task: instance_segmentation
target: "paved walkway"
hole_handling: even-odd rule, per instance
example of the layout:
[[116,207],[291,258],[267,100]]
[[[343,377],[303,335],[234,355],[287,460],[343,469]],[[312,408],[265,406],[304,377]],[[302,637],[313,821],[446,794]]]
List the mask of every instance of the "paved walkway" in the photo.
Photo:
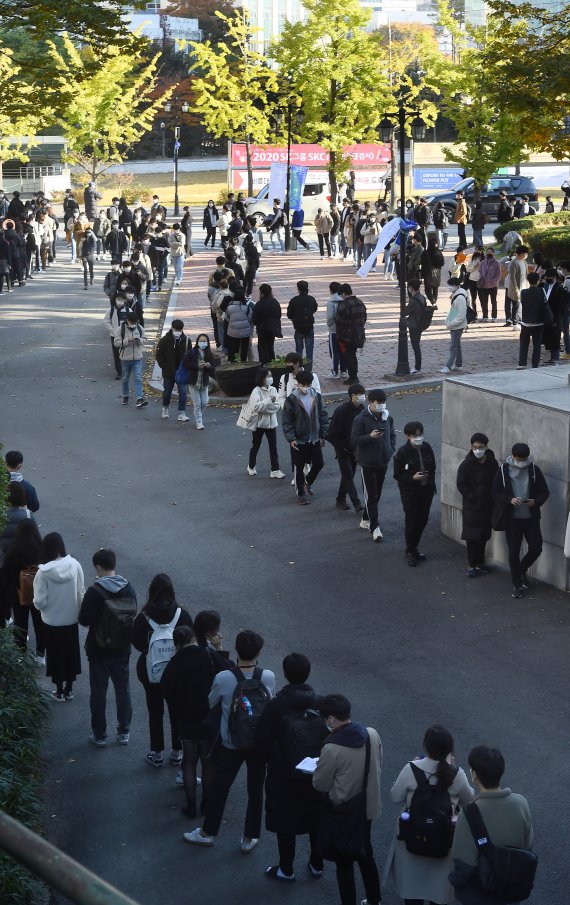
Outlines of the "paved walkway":
[[[385,281],[381,264],[378,272],[363,279],[357,277],[353,264],[336,259],[320,259],[318,251],[300,249],[285,255],[271,251],[264,251],[253,296],[257,301],[259,283],[269,283],[282,308],[283,339],[276,340],[275,355],[283,355],[295,349],[292,324],[286,317],[287,302],[297,293],[296,281],[304,278],[309,284],[309,292],[316,298],[319,305],[315,320],[314,368],[321,382],[323,393],[335,393],[341,391],[342,381],[329,378],[331,363],[328,350],[328,329],[326,323],[326,304],[330,281],[348,282],[367,307],[366,344],[359,354],[359,378],[367,388],[390,385],[384,376],[393,374],[396,366],[399,311],[399,287],[396,281]],[[179,290],[173,290],[163,330],[168,330],[173,316],[181,317],[185,324],[185,331],[194,340],[199,332],[208,333],[213,339],[209,305],[206,292],[208,276],[215,267],[215,259],[220,249],[204,251],[202,240],[198,237],[194,244],[195,255],[186,261],[183,281]],[[519,333],[504,325],[504,289],[500,288],[498,299],[499,318],[496,324],[475,322],[462,337],[464,374],[515,368],[518,361]],[[422,337],[422,373],[419,379],[410,376],[409,382],[416,386],[419,382],[444,379],[440,372],[448,356],[450,335],[444,324],[449,308],[450,293],[445,281],[452,254],[446,252],[446,266],[442,272],[443,282],[432,324]],[[152,383],[156,387],[161,374],[156,368]],[[414,363],[413,351],[409,345],[410,368]],[[550,356],[544,352],[543,360]]]

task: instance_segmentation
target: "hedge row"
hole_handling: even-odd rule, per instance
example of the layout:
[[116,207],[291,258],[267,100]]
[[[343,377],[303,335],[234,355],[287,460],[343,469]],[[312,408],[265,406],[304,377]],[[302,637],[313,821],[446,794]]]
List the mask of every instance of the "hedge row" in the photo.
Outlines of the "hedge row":
[[557,212],[553,214],[544,214],[529,218],[522,219],[499,225],[494,232],[495,237],[500,243],[508,232],[514,229],[520,233],[524,243],[528,245],[535,251],[539,251],[554,262],[559,262],[563,260],[570,260],[570,211],[568,212]]
[[[40,831],[40,785],[41,781],[40,748],[48,711],[45,701],[36,683],[33,661],[14,644],[11,628],[0,629],[0,808],[35,831]],[[46,887],[25,869],[0,851],[0,902],[4,905],[35,905],[46,900]]]

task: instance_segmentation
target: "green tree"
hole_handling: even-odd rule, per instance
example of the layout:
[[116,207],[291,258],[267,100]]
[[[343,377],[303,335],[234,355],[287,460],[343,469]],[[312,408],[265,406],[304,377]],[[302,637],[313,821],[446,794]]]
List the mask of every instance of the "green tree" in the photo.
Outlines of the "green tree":
[[52,38],[63,30],[73,37],[97,46],[103,47],[110,42],[116,42],[118,37],[123,36],[128,42],[129,32],[128,25],[124,19],[125,14],[132,8],[145,8],[145,0],[67,0],[57,3],[50,0],[29,0],[25,2],[18,0],[0,0],[0,20],[3,30],[8,32],[16,28],[22,28],[35,38]]
[[281,36],[272,49],[271,54],[291,81],[291,91],[299,100],[303,118],[299,131],[301,139],[318,142],[329,151],[329,177],[333,203],[337,196],[338,184],[349,164],[342,147],[362,141],[377,139],[376,128],[390,97],[387,55],[380,55],[366,29],[371,14],[356,0],[347,0],[341,5],[335,0],[305,0],[304,6],[308,12],[307,22],[286,23]]
[[169,88],[159,97],[152,97],[156,83],[159,54],[149,61],[141,59],[141,37],[137,34],[130,35],[126,52],[124,42],[108,45],[101,54],[96,46],[88,45],[78,50],[68,35],[63,34],[64,50],[59,51],[53,42],[48,42],[49,52],[57,68],[56,81],[47,96],[52,98],[55,109],[52,122],[61,128],[67,140],[66,162],[77,166],[94,180],[112,165],[123,161],[130,150],[152,126],[154,118],[175,88]]
[[270,67],[267,58],[252,48],[253,31],[244,10],[236,10],[230,15],[215,13],[225,24],[225,35],[223,40],[213,44],[209,41],[203,43],[189,42],[193,58],[192,72],[195,76],[192,87],[194,96],[190,109],[199,114],[208,132],[218,138],[224,137],[245,144],[246,149],[248,176],[248,194],[253,195],[253,173],[251,161],[251,144],[267,142],[271,132],[272,96],[277,88],[276,74]]
[[493,86],[494,73],[485,66],[484,59],[490,50],[506,47],[501,17],[490,17],[485,26],[459,25],[447,0],[438,0],[440,23],[451,33],[456,51],[454,59],[445,59],[435,64],[430,76],[441,90],[444,110],[454,122],[457,130],[457,139],[452,148],[444,151],[446,159],[460,165],[475,181],[475,199],[477,200],[482,187],[497,168],[526,159],[525,137],[520,129],[513,127],[512,115],[505,111]]

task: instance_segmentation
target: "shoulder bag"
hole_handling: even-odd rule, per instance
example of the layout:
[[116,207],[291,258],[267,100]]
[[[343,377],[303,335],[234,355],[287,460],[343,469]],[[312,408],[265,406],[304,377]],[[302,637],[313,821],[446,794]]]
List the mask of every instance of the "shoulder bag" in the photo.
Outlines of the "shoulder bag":
[[362,790],[347,801],[336,805],[331,802],[328,796],[321,813],[317,838],[318,847],[324,859],[334,861],[341,859],[359,859],[365,857],[367,846],[366,798],[370,763],[370,737],[367,731],[366,750]]

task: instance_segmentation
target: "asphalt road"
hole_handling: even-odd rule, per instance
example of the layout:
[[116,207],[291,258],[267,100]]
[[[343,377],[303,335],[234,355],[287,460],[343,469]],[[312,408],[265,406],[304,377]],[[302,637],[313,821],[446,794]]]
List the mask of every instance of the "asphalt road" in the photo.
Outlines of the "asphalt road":
[[[564,805],[570,780],[568,761],[568,597],[543,585],[518,602],[511,598],[509,578],[503,571],[469,582],[462,548],[440,536],[437,499],[423,547],[430,559],[418,569],[409,569],[403,555],[401,507],[393,480],[387,479],[380,518],[386,542],[375,546],[354,515],[334,509],[337,473],[330,447],[311,507],[297,507],[289,481],[269,481],[267,451],[262,448],[255,480],[245,474],[249,437],[235,426],[236,409],[211,407],[203,430],[161,419],[158,400],[141,410],[121,408],[119,384],[114,381],[108,337],[103,331],[102,264],[93,289],[84,293],[78,269],[60,265],[43,278],[0,299],[0,419],[2,444],[25,452],[25,474],[38,490],[42,531],[59,530],[92,581],[92,551],[105,544],[118,551],[118,569],[135,584],[141,603],[153,574],[166,570],[190,613],[213,606],[223,613],[223,632],[229,646],[239,628],[253,627],[266,638],[262,664],[274,670],[281,686],[280,661],[291,649],[306,652],[313,662],[312,682],[319,692],[341,691],[352,700],[355,718],[379,729],[385,747],[384,814],[374,827],[374,845],[381,868],[397,817],[387,793],[402,765],[419,751],[424,731],[434,720],[446,724],[455,736],[457,761],[465,766],[469,748],[482,742],[502,747],[507,761],[506,783],[527,796],[533,810],[540,865],[533,905],[566,904],[569,856]],[[54,707],[45,742],[45,818],[49,839],[144,905],[226,901],[241,905],[267,900],[290,905],[336,903],[338,896],[332,869],[317,883],[306,876],[306,841],[298,846],[297,883],[285,889],[264,879],[263,869],[276,861],[276,840],[265,832],[257,850],[245,859],[238,850],[244,809],[244,779],[236,781],[217,843],[212,850],[196,850],[183,842],[180,834],[195,825],[179,814],[184,792],[174,784],[175,769],[148,767],[146,713],[132,658],[134,717],[129,748],[94,749],[90,746],[87,663],[73,703]],[[411,416],[424,421],[426,437],[439,449],[442,395],[436,389],[390,396],[389,407],[399,429]],[[382,901],[394,905],[398,898],[389,887]],[[281,436],[282,466],[289,456]]]

